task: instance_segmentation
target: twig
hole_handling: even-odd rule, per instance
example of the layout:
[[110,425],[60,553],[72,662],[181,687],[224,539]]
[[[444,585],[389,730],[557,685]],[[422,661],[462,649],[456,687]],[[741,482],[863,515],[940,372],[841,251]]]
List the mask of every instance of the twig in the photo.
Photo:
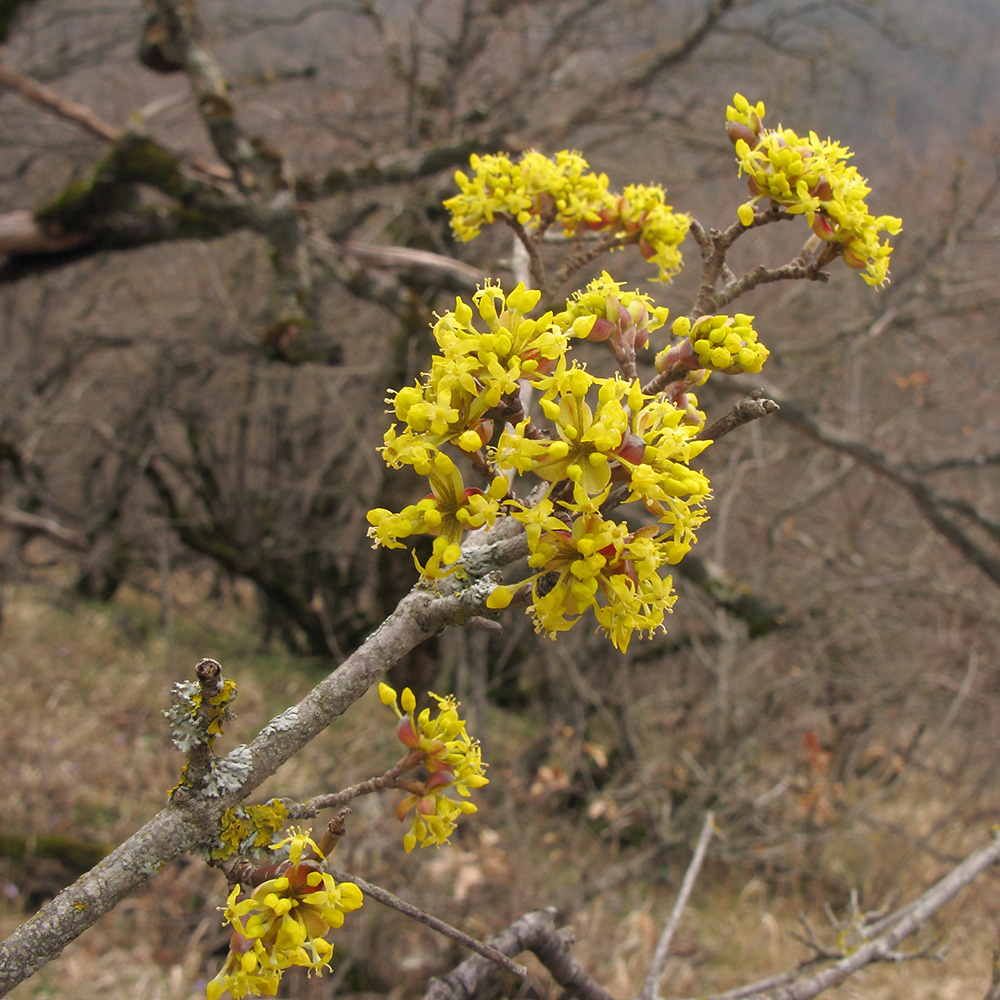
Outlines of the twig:
[[485,272],[480,269],[437,253],[407,247],[377,246],[348,240],[343,246],[348,255],[363,265],[395,272],[414,273],[435,281],[447,279],[464,289],[474,290],[485,279]]
[[654,1000],[658,995],[659,986],[673,937],[703,863],[709,843],[715,828],[713,812],[707,812],[693,856],[684,877],[674,906],[657,944],[644,985],[638,996],[638,1000]]
[[773,399],[763,397],[763,390],[756,389],[746,398],[738,402],[725,414],[695,437],[699,440],[717,440],[738,427],[777,411],[780,407]]
[[0,85],[6,86],[14,90],[27,100],[44,108],[65,119],[80,125],[89,132],[99,138],[113,143],[118,141],[123,135],[122,129],[105,121],[88,108],[60,95],[56,91],[5,65],[0,64]]
[[483,956],[523,980],[527,977],[527,969],[488,944],[483,943],[398,897],[386,890],[365,880],[328,865],[328,869],[337,881],[354,882],[364,893],[377,901],[398,911],[452,939]]
[[992,970],[991,981],[984,1000],[1000,1000],[1000,949],[994,949],[992,959]]
[[512,230],[528,256],[532,287],[545,290],[546,286],[545,266],[538,252],[538,232],[532,235],[527,232],[524,227],[515,217],[505,214],[501,218]]
[[969,518],[996,537],[1000,537],[1000,526],[988,521],[975,509],[944,497],[917,476],[867,444],[850,437],[842,432],[822,425],[809,416],[795,403],[785,400],[780,403],[781,418],[820,443],[853,457],[879,474],[893,481],[908,493],[922,516],[969,561],[995,582],[1000,583],[1000,560],[985,551],[979,543],[944,512],[949,508]]
[[83,533],[63,526],[56,521],[10,507],[0,507],[0,523],[28,534],[41,534],[65,546],[79,550],[86,550],[89,544]]
[[281,800],[288,810],[289,819],[305,819],[314,817],[321,810],[345,806],[357,796],[381,791],[385,789],[398,787],[396,783],[400,775],[396,768],[392,768],[383,774],[366,780],[334,793],[315,796],[304,802],[293,802],[286,799]]

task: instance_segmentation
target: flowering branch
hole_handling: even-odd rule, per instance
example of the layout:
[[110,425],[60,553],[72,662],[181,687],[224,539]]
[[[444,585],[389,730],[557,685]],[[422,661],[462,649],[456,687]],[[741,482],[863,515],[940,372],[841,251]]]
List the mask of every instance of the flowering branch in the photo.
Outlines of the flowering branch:
[[109,855],[44,906],[0,944],[0,998],[62,952],[63,948],[130,894],[154,877],[167,863],[217,836],[222,813],[240,802],[383,677],[386,670],[419,643],[447,627],[483,613],[490,585],[478,582],[456,594],[436,594],[423,589],[411,591],[365,643],[294,706],[272,719],[250,743],[238,747],[214,763],[225,784],[214,797],[196,789],[172,802]]

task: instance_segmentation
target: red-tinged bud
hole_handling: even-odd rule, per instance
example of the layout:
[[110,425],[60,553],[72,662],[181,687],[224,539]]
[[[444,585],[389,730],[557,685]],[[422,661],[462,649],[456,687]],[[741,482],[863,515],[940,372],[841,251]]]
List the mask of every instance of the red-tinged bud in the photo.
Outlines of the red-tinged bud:
[[752,196],[756,197],[764,193],[763,192],[756,180],[752,175],[747,175],[747,186],[749,191]]
[[442,765],[430,774],[425,784],[426,791],[430,792],[434,789],[451,783],[454,776],[454,769],[452,765]]
[[749,125],[734,121],[726,121],[725,126],[726,132],[730,140],[735,145],[741,139],[747,143],[751,150],[758,144],[758,134]]
[[[230,937],[229,950],[237,955],[242,955],[252,950],[254,945],[254,939],[248,939],[234,929]],[[245,899],[246,897],[241,895],[240,899]]]
[[298,894],[312,893],[323,887],[321,881],[315,886],[309,886],[307,877],[314,872],[322,872],[322,867],[318,861],[305,860],[298,865],[292,867],[285,873],[289,880],[289,891]]
[[638,464],[642,462],[644,457],[646,446],[642,438],[631,432],[627,432],[623,437],[622,444],[616,449],[615,454],[620,458],[633,464]]
[[867,259],[862,258],[846,248],[843,251],[843,258],[848,267],[857,270],[864,270],[868,264]]
[[655,538],[659,532],[659,525],[644,525],[629,535],[629,540],[634,540],[640,538]]
[[478,426],[474,428],[478,434],[484,446],[492,439],[494,428],[494,421],[491,419],[484,419],[479,422]]
[[598,316],[586,339],[593,342],[605,342],[617,329],[617,325],[609,320]]
[[398,739],[406,746],[415,749],[419,746],[419,740],[414,730],[409,715],[404,715],[398,721],[396,730]]
[[830,219],[826,215],[820,214],[816,214],[813,221],[812,229],[816,236],[825,241],[830,242],[836,240],[836,231]]
[[645,348],[649,342],[649,338],[648,331],[644,327],[636,329],[634,336],[634,347],[637,351]]
[[557,207],[555,198],[549,191],[542,191],[539,195],[536,201],[536,206],[537,214],[544,218],[552,218],[555,216]]
[[436,797],[433,795],[426,795],[418,800],[416,807],[416,811],[422,815],[434,815],[436,807]]
[[611,226],[617,224],[619,217],[619,211],[613,208],[605,206],[598,211],[600,222],[591,222],[587,224],[593,229],[599,229]]
[[651,259],[656,253],[655,247],[644,238],[646,237],[640,237],[638,245],[638,249],[642,257],[647,260]]
[[655,366],[657,371],[662,373],[677,363],[694,370],[701,367],[692,343],[690,339],[686,338],[665,351],[659,353],[655,359]]
[[821,175],[820,179],[814,187],[810,190],[810,194],[822,201],[830,201],[833,196],[832,188],[826,177]]

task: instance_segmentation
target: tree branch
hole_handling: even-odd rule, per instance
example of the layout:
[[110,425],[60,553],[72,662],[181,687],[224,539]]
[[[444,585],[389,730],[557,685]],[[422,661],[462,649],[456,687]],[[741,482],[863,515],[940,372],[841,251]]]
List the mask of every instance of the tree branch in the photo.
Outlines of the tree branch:
[[[530,912],[519,918],[498,935],[489,940],[489,946],[510,957],[531,950],[568,994],[581,1000],[615,1000],[612,996],[592,980],[570,951],[570,935],[556,930],[554,923],[554,909],[549,908]],[[498,977],[498,969],[489,959],[472,955],[444,977],[431,979],[423,1000],[464,1000],[481,995]]]
[[389,907],[394,909],[474,951],[496,965],[521,979],[527,978],[527,969],[490,945],[483,943],[398,897],[383,888],[373,884],[352,874],[346,873],[328,865],[328,869],[337,881],[346,881],[356,883],[364,894]]
[[888,928],[884,933],[860,945],[826,968],[806,979],[788,983],[789,978],[798,978],[811,963],[805,963],[796,970],[763,980],[755,984],[711,996],[701,1000],[808,1000],[838,985],[865,966],[874,962],[899,959],[894,949],[899,943],[920,929],[928,918],[983,872],[1000,860],[1000,834],[996,834],[989,846],[973,853],[914,901],[901,909],[899,919],[894,914],[880,923]]
[[57,92],[8,66],[0,63],[0,86],[5,86],[19,93],[25,99],[51,112],[64,119],[80,125],[87,131],[99,138],[113,143],[118,141],[123,133],[122,129],[103,120],[90,109],[58,94]]
[[644,985],[636,1000],[654,1000],[658,995],[659,986],[673,937],[702,866],[715,827],[713,812],[707,812],[692,859],[685,874],[674,906],[657,944]]

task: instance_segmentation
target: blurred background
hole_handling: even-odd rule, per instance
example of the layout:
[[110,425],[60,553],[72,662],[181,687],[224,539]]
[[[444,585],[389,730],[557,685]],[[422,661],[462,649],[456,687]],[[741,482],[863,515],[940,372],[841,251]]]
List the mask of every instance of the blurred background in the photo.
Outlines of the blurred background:
[[[391,683],[456,693],[492,767],[481,810],[445,850],[402,856],[393,802],[359,802],[340,864],[483,936],[534,906],[555,904],[573,924],[591,972],[613,992],[636,991],[707,808],[721,828],[668,969],[674,995],[706,994],[794,964],[808,954],[789,935],[799,911],[842,906],[855,887],[868,907],[915,892],[988,835],[1000,812],[995,776],[1000,722],[1000,443],[997,196],[1000,191],[1000,9],[990,0],[826,2],[799,0],[420,0],[199,3],[204,43],[225,75],[236,117],[261,161],[279,163],[310,253],[292,321],[281,238],[254,219],[188,199],[179,213],[169,184],[115,175],[107,200],[72,201],[107,174],[109,140],[25,96],[25,77],[84,106],[105,123],[151,137],[211,181],[221,165],[155,8],[126,0],[2,4],[0,122],[0,667],[5,705],[0,722],[0,931],[6,931],[160,807],[180,765],[158,712],[200,656],[216,656],[241,687],[237,742],[304,692],[359,644],[417,579],[408,551],[373,552],[365,535],[367,508],[413,503],[422,487],[379,461],[386,391],[418,377],[434,348],[427,324],[489,274],[510,287],[510,233],[501,227],[456,245],[441,204],[471,152],[577,149],[619,189],[632,182],[665,184],[671,204],[711,227],[729,226],[746,195],[722,123],[735,90],[767,104],[767,121],[849,144],[869,184],[872,213],[903,216],[888,287],[875,291],[837,261],[827,283],[768,284],[740,300],[772,353],[761,377],[713,378],[699,398],[711,421],[751,388],[765,384],[783,410],[721,439],[701,460],[713,484],[712,517],[674,579],[680,595],[664,634],[619,653],[584,623],[554,644],[509,612],[500,637],[454,630],[419,648],[390,673]],[[13,995],[197,996],[228,946],[214,907],[223,902],[223,877],[195,862],[174,865]],[[452,946],[370,903],[338,935],[333,977],[288,981],[287,996],[377,993],[410,996],[462,957]],[[953,949],[943,962],[867,972],[846,996],[968,997],[985,995],[998,913],[995,880],[984,879],[936,927]],[[307,797],[379,773],[394,761],[392,721],[370,697],[262,790]],[[691,309],[699,277],[697,247],[686,242],[686,268],[671,286],[650,284],[651,268],[629,251],[597,263],[680,315]],[[806,238],[804,225],[765,226],[737,243],[735,269],[790,261]],[[458,260],[452,268],[391,256],[393,246]],[[40,209],[45,239],[33,245],[12,239]]]

